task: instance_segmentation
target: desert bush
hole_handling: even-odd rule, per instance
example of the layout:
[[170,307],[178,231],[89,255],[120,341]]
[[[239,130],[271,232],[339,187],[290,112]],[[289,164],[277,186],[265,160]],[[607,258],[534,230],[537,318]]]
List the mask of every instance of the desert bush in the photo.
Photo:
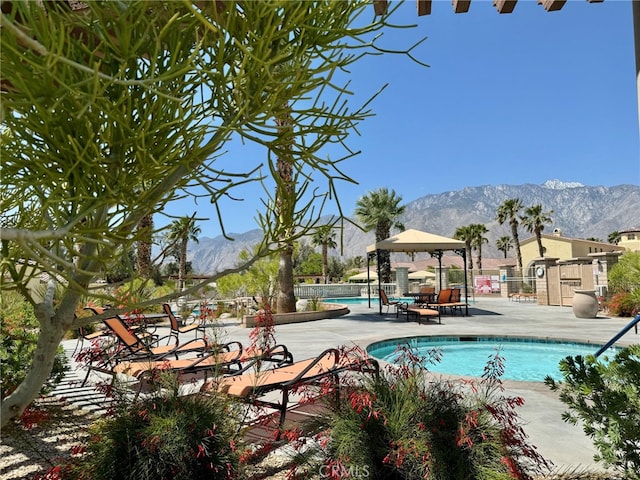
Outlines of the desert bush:
[[[35,351],[38,338],[39,326],[31,304],[27,302],[17,292],[5,291],[0,298],[0,364],[2,364],[2,374],[0,378],[0,387],[1,397],[4,398],[14,390],[24,379],[30,366]],[[63,348],[59,347],[51,374],[41,390],[41,394],[45,394],[61,381],[69,367]]]
[[631,292],[632,290],[640,288],[640,252],[629,252],[624,253],[619,259],[618,263],[612,266],[608,274],[609,289],[614,293],[625,292]]
[[239,428],[237,419],[241,418],[234,405],[225,398],[215,395],[180,395],[176,377],[165,375],[163,387],[147,398],[123,405],[115,411],[113,415],[99,420],[90,427],[90,437],[83,456],[77,458],[58,470],[60,479],[129,480],[166,480],[231,479],[237,476],[239,456],[236,449]]
[[640,308],[640,298],[635,298],[640,296],[640,289],[638,289],[636,294],[625,292],[614,294],[607,304],[610,314],[614,316],[625,317],[633,316]]
[[595,460],[622,471],[627,479],[640,479],[640,345],[633,345],[618,352],[610,362],[599,361],[594,355],[569,357],[561,361],[560,367],[565,382],[557,382],[549,377],[545,382],[554,391],[560,392],[560,400],[571,409],[563,414],[563,420],[575,424],[581,419],[584,431],[592,440],[599,453],[595,456]]
[[431,377],[423,365],[438,358],[438,354],[432,352],[428,358],[420,358],[408,349],[403,349],[399,366],[391,365],[378,376],[373,376],[361,386],[348,387],[345,399],[331,415],[327,446],[327,458],[322,471],[331,478],[342,478],[346,475],[365,475],[369,478],[442,480],[531,478],[530,473],[540,473],[549,465],[528,443],[515,409],[524,402],[520,397],[504,397],[500,378],[503,372],[502,359],[498,355],[487,365],[483,379],[479,383],[447,380]]
[[612,315],[621,316],[631,316],[636,314],[640,309],[640,252],[625,252],[620,258],[618,263],[614,264],[609,272],[608,277],[609,287],[613,295],[608,303],[609,311]]

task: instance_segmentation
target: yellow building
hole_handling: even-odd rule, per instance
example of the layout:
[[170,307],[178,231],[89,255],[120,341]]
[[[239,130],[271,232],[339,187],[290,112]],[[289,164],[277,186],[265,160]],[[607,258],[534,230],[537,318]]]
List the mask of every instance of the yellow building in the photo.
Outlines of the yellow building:
[[[600,242],[577,238],[564,237],[560,229],[555,229],[553,234],[542,234],[541,238],[545,257],[554,258],[561,260],[567,260],[582,257],[586,257],[591,253],[614,252],[625,252],[625,247],[621,245],[616,245],[604,242]],[[535,235],[520,242],[524,276],[533,276],[532,266],[534,259],[540,258],[538,246]]]
[[617,245],[624,247],[628,251],[640,252],[640,228],[631,229],[619,232],[621,238]]

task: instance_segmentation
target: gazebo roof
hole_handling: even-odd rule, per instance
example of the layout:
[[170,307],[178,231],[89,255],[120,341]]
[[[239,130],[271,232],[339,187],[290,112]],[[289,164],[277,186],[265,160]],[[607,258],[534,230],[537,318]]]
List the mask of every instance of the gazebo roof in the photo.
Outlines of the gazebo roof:
[[415,272],[413,272],[408,274],[408,278],[411,279],[418,279],[435,278],[436,274],[433,272],[425,270],[419,270]]
[[381,241],[367,247],[367,252],[373,252],[377,250],[385,250],[397,252],[430,252],[446,250],[456,250],[465,248],[465,243],[462,241],[425,232],[413,229],[409,229],[405,231]]

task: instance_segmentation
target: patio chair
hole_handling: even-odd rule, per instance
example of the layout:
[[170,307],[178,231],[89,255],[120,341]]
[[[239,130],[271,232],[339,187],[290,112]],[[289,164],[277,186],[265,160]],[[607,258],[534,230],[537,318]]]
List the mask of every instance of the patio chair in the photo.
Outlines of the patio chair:
[[451,301],[452,289],[441,289],[438,294],[436,298],[435,302],[427,304],[427,308],[437,309],[442,312],[446,312],[446,309],[449,305]]
[[[202,394],[214,391],[224,393],[253,405],[264,406],[275,409],[279,413],[278,430],[278,438],[284,424],[290,395],[293,390],[303,385],[318,385],[322,380],[331,379],[336,387],[336,395],[338,395],[338,377],[341,372],[349,371],[378,374],[379,366],[376,360],[359,356],[348,352],[341,352],[337,349],[331,348],[326,350],[316,357],[296,362],[286,366],[258,371],[254,371],[224,378],[216,382],[212,381],[205,383],[201,389]],[[281,396],[279,401],[273,401],[260,398],[272,392],[280,391]]]
[[382,305],[387,307],[387,313],[389,313],[389,308],[392,307],[394,308],[396,314],[396,318],[398,318],[400,310],[404,310],[408,306],[407,302],[403,302],[398,300],[389,300],[389,299],[386,293],[383,289],[379,289],[379,294]]
[[461,315],[464,315],[463,310],[463,306],[465,309],[469,306],[468,303],[461,301],[461,288],[453,288],[452,291],[450,301],[450,308],[453,314],[456,310],[460,311]]
[[187,333],[195,330],[196,339],[200,332],[203,336],[206,329],[203,323],[196,319],[192,322],[187,324],[181,324],[177,317],[172,313],[171,306],[167,303],[163,303],[163,310],[166,315],[170,321],[170,327],[171,333],[175,335],[176,339],[179,339],[180,334]]
[[435,298],[435,287],[429,286],[420,287],[419,296],[416,297],[415,302],[416,304],[425,305],[432,302]]
[[77,330],[77,341],[71,356],[74,357],[77,352],[81,351],[84,347],[84,342],[86,341],[91,342],[96,339],[110,335],[110,333],[106,330],[98,329],[92,332],[87,332],[87,329],[84,327],[79,327]]
[[160,345],[166,337],[162,337],[149,342],[130,329],[120,317],[114,316],[103,320],[108,329],[111,333],[114,341],[107,345],[98,346],[96,351],[85,357],[88,361],[87,373],[81,385],[85,385],[92,371],[96,371],[112,375],[116,364],[127,361],[163,361],[171,357],[178,359],[181,354],[194,353],[201,357],[210,352],[214,346],[209,344],[203,339],[196,339],[183,343]]
[[[135,332],[137,336],[147,341],[150,341],[158,338],[156,332],[157,328],[155,325],[150,326],[146,320],[146,314],[137,314],[133,314],[117,315],[127,326],[130,330]],[[96,315],[100,315],[104,314],[107,308],[96,306],[85,306],[84,309],[90,311]],[[111,333],[108,329],[104,331],[106,335],[110,335]]]
[[134,331],[128,328],[125,322],[118,316],[115,316],[102,320],[125,348],[125,352],[124,356],[130,359],[135,358],[152,358],[163,359],[174,355],[177,360],[179,355],[189,352],[194,352],[202,354],[212,347],[203,339],[193,339],[183,343],[178,342],[161,345],[164,339],[175,336],[171,334],[167,336],[158,338],[151,342],[147,342]]
[[[286,346],[279,344],[265,351],[260,351],[253,349],[244,349],[240,342],[232,342],[212,347],[212,351],[204,356],[188,358],[134,361],[124,361],[117,364],[113,370],[117,373],[121,373],[139,379],[148,378],[155,371],[169,371],[180,374],[195,374],[205,372],[205,381],[210,370],[222,375],[232,375],[245,372],[247,362],[254,362],[259,359],[263,362],[267,362],[276,366],[281,366],[293,363],[293,358]],[[232,348],[235,344],[236,348]]]
[[405,312],[407,321],[415,317],[419,325],[420,325],[423,318],[428,321],[432,318],[437,318],[439,324],[441,324],[441,314],[440,310],[436,309],[426,308],[422,306],[418,305],[410,305],[406,308],[402,310],[404,314]]
[[452,315],[454,315],[456,311],[460,311],[464,315],[462,308],[468,308],[468,304],[460,301],[461,292],[459,288],[453,288],[449,289],[444,289],[439,292],[436,302],[428,304],[427,307],[437,309],[444,313],[448,307]]

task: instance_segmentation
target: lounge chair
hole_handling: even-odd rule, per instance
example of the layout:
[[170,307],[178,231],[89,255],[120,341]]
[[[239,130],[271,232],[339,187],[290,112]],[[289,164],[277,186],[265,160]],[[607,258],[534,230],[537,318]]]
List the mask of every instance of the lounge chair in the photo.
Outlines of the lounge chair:
[[[281,366],[293,363],[293,358],[286,346],[279,344],[265,351],[260,351],[252,349],[243,349],[240,342],[231,342],[213,347],[211,352],[203,356],[191,358],[133,361],[122,361],[113,368],[114,372],[128,375],[140,379],[147,377],[156,370],[169,371],[180,374],[194,374],[204,371],[206,381],[206,373],[211,370],[219,374],[230,375],[241,373],[245,371],[247,362],[253,362],[257,360],[277,366]],[[236,348],[232,348],[235,344]]]
[[77,330],[77,341],[74,349],[71,355],[73,357],[76,353],[84,348],[84,342],[86,341],[91,342],[96,339],[110,335],[110,333],[106,330],[98,329],[93,332],[87,332],[84,327],[79,327]]
[[[130,329],[119,316],[114,316],[103,320],[114,340],[108,345],[97,346],[96,351],[83,357],[88,361],[87,373],[81,385],[85,385],[92,371],[112,374],[116,365],[122,362],[141,361],[163,361],[171,357],[178,359],[180,355],[190,353],[202,356],[212,350],[213,346],[209,344],[203,339],[196,339],[183,343],[176,342],[172,344],[160,345],[166,337],[159,338],[149,341]],[[100,311],[92,309],[96,314]]]
[[[338,376],[341,372],[352,371],[377,374],[379,370],[378,362],[373,359],[360,357],[351,353],[341,352],[337,349],[331,348],[326,350],[316,357],[296,362],[283,367],[245,373],[215,381],[206,382],[200,390],[204,393],[218,391],[255,405],[273,408],[279,412],[279,419],[278,428],[280,432],[284,424],[290,393],[296,388],[303,385],[318,384],[322,379],[332,378],[336,387],[338,383]],[[279,402],[265,400],[260,398],[273,391],[281,391],[281,398]]]
[[[126,325],[128,329],[135,332],[138,337],[142,338],[147,342],[158,338],[156,331],[156,326],[152,326],[151,329],[146,319],[146,314],[133,314],[117,315]],[[103,315],[106,310],[104,307],[92,306],[87,306],[83,308],[90,311],[96,315]],[[111,333],[108,329],[104,330],[105,334],[110,335]]]
[[389,299],[386,293],[383,289],[379,289],[379,294],[382,305],[387,307],[387,313],[389,312],[389,308],[392,307],[394,308],[396,315],[396,319],[399,315],[399,311],[407,307],[407,302],[403,302],[398,300],[389,300]]
[[409,305],[401,310],[407,315],[407,321],[415,317],[420,325],[423,318],[429,319],[437,317],[439,325],[441,322],[441,315],[440,310],[436,309],[428,308],[418,305]]
[[428,303],[427,307],[430,308],[436,309],[442,312],[443,310],[446,314],[446,309],[451,300],[452,289],[441,289],[438,294],[434,303]]
[[415,299],[414,303],[426,306],[429,303],[433,302],[435,298],[435,287],[425,286],[426,287],[421,287],[420,291],[418,295]]
[[454,288],[452,289],[442,289],[438,295],[435,303],[428,304],[427,307],[439,310],[441,313],[448,308],[453,316],[457,309],[462,313],[462,307],[468,307],[468,304],[460,301],[460,288]]
[[203,323],[199,321],[195,320],[193,322],[186,324],[182,324],[178,319],[172,312],[171,307],[168,303],[163,303],[163,310],[166,315],[170,321],[170,325],[171,333],[175,335],[177,340],[181,334],[186,333],[196,330],[194,331],[197,339],[199,331],[203,336],[206,329]]
[[461,288],[453,288],[450,301],[450,306],[452,313],[456,310],[460,311],[462,315],[464,315],[463,311],[463,307],[468,311],[468,303],[461,301]]
[[149,358],[162,359],[173,356],[177,359],[179,355],[189,352],[196,352],[202,354],[209,350],[211,346],[207,343],[205,339],[195,339],[182,343],[175,342],[165,345],[161,345],[164,339],[168,337],[176,338],[172,335],[159,338],[151,342],[149,342],[142,338],[134,331],[130,330],[124,321],[119,316],[115,316],[102,320],[124,347],[123,357],[130,359],[139,358]]

